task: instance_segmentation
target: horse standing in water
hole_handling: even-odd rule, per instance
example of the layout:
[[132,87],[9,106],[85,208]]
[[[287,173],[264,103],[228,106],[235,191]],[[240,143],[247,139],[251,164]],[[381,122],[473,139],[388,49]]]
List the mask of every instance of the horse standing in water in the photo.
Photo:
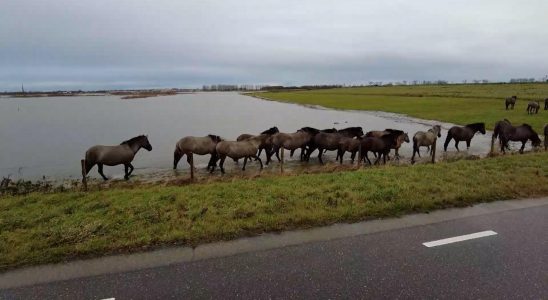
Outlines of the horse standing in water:
[[506,98],[505,101],[506,110],[508,110],[510,106],[513,111],[516,102],[517,100],[517,96],[511,96],[513,97]]
[[[394,146],[393,149],[395,149],[395,156],[396,160],[400,160],[399,150],[404,142],[409,144],[410,140],[408,134],[400,130],[390,129],[386,129],[383,131],[371,131],[367,132],[365,136],[368,137],[382,137],[382,136],[392,132],[396,132],[399,133],[398,140],[397,138],[397,142]],[[387,159],[390,159],[389,155]]]
[[136,154],[142,147],[151,152],[152,148],[146,135],[141,135],[123,142],[119,145],[115,146],[109,146],[97,145],[90,148],[86,151],[85,155],[83,175],[84,179],[92,168],[97,164],[99,173],[105,181],[109,179],[103,174],[103,165],[112,166],[124,164],[125,170],[125,175],[124,177],[127,181],[134,169],[133,165],[131,164]]
[[484,134],[486,133],[485,128],[485,123],[472,123],[474,124],[469,124],[463,127],[458,126],[454,126],[449,129],[444,145],[444,151],[448,151],[447,150],[448,145],[453,138],[455,141],[455,147],[459,152],[458,143],[461,141],[466,141],[467,147],[467,151],[470,147],[471,140],[477,132]]
[[519,141],[523,143],[519,151],[522,154],[527,141],[531,139],[532,146],[537,147],[541,145],[541,141],[537,133],[533,130],[531,126],[527,124],[522,124],[524,125],[514,127],[510,122],[505,119],[504,121],[500,121],[496,123],[492,139],[492,148],[494,141],[497,137],[501,140],[500,141],[501,152],[506,153],[505,150],[509,149],[508,142],[511,141]]
[[[277,133],[272,135],[271,139],[272,145],[272,149],[268,156],[267,165],[270,160],[270,158],[274,153],[280,162],[279,152],[280,148],[290,150],[295,150],[301,148],[301,151],[309,144],[312,139],[320,130],[314,128],[308,127],[304,127],[293,133]],[[301,153],[301,157],[302,155],[305,153]]]
[[375,164],[379,163],[382,157],[385,165],[387,156],[390,151],[396,144],[397,140],[401,133],[401,131],[390,131],[389,133],[385,134],[380,137],[366,137],[361,140],[362,157],[359,157],[359,160],[366,160],[371,166],[371,162],[368,157],[368,152],[371,151],[377,155],[377,161],[376,159]]
[[540,108],[540,102],[538,101],[532,101],[530,102],[529,102],[526,110],[528,114],[538,114],[538,112]]
[[358,137],[363,135],[363,129],[360,127],[347,127],[349,128],[341,129],[334,133],[321,132],[315,135],[310,144],[310,148],[306,156],[307,162],[311,153],[317,148],[319,152],[318,157],[320,164],[323,164],[322,156],[325,150],[333,151],[335,150],[339,150],[340,143],[342,138],[347,137],[351,138]]
[[182,157],[186,154],[187,156],[187,161],[192,168],[193,154],[204,155],[211,154],[211,156],[207,169],[214,168],[216,160],[216,144],[223,140],[219,136],[215,135],[209,135],[204,137],[200,137],[188,136],[181,139],[176,143],[174,154],[173,169],[176,169],[178,163]]
[[426,146],[428,147],[433,146],[430,152],[432,156],[434,155],[435,147],[437,139],[441,137],[441,125],[434,125],[432,129],[430,129],[426,132],[420,131],[416,133],[413,138],[413,154],[411,159],[411,163],[414,164],[415,162],[415,154],[418,154],[420,158],[420,152],[419,150],[421,146]]
[[[261,160],[257,154],[259,148],[264,141],[264,140],[270,136],[266,134],[260,134],[262,135],[255,136],[242,141],[223,141],[219,142],[216,146],[216,151],[220,160],[219,166],[222,173],[225,174],[224,166],[224,162],[227,156],[233,159],[244,158],[244,162],[243,166],[242,171],[245,171],[246,164],[248,159],[255,158],[260,164],[260,169],[263,170],[263,165]],[[211,171],[212,173],[214,170],[214,166]]]
[[[265,151],[267,158],[267,163],[269,158],[268,155],[270,152],[272,148],[271,140],[270,137],[275,134],[279,133],[279,129],[275,126],[274,126],[260,133],[260,134],[264,134],[267,135],[264,139],[259,148],[257,156],[261,157],[260,156],[262,151],[265,150]],[[242,141],[250,138],[255,136],[256,135],[248,134],[242,134],[237,137],[236,141]],[[237,163],[238,159],[233,160]]]

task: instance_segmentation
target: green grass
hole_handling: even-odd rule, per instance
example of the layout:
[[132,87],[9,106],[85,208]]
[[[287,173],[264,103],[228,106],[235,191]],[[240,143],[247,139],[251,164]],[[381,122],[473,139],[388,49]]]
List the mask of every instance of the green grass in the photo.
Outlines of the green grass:
[[[302,104],[319,105],[330,108],[341,109],[382,111],[400,113],[419,118],[444,121],[463,125],[478,122],[485,122],[488,128],[492,129],[496,121],[507,118],[515,124],[529,123],[539,134],[548,119],[548,111],[543,111],[544,104],[542,100],[548,97],[548,84],[540,84],[487,84],[465,85],[431,85],[371,87],[303,91],[255,93],[255,95],[274,100]],[[541,100],[541,111],[536,115],[527,115],[526,111],[527,103],[532,100]],[[517,95],[518,99],[515,110],[505,111],[504,99],[512,95]]]
[[109,253],[140,251],[154,247],[178,244],[191,245],[276,231],[330,224],[336,222],[352,222],[374,218],[398,216],[406,213],[431,211],[440,208],[469,205],[473,203],[505,199],[548,195],[548,152],[512,155],[480,160],[464,160],[447,163],[370,168],[351,171],[293,176],[262,176],[253,180],[235,179],[231,181],[181,186],[152,186],[127,188],[118,187],[90,192],[35,193],[23,196],[7,196],[0,199],[0,269],[4,270],[20,266],[63,261],[71,258],[103,255]]

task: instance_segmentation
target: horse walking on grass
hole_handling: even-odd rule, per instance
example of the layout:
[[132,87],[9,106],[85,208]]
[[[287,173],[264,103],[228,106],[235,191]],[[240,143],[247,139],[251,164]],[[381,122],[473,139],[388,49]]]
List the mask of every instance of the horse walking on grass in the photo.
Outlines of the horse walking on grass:
[[517,100],[517,96],[511,96],[513,97],[506,98],[505,101],[506,110],[508,110],[510,106],[512,110],[513,110]]
[[529,102],[526,110],[528,114],[538,114],[539,108],[540,110],[540,102],[538,101],[532,101],[530,102]]
[[492,146],[493,148],[494,140],[498,137],[500,140],[500,144],[501,152],[506,153],[505,149],[509,149],[508,141],[518,141],[523,143],[519,151],[522,154],[527,141],[531,139],[532,146],[537,147],[541,145],[541,141],[538,135],[532,128],[529,124],[523,124],[520,126],[513,126],[507,119],[497,122],[494,129],[492,139]]
[[418,154],[421,158],[419,150],[421,146],[432,147],[429,154],[433,155],[437,139],[441,137],[441,125],[434,125],[432,129],[430,129],[426,132],[420,131],[416,133],[413,137],[413,154],[411,160],[411,164],[415,163],[415,155]]
[[210,134],[210,135],[204,137],[200,137],[188,136],[181,139],[176,143],[174,154],[173,169],[176,169],[178,163],[182,157],[186,154],[187,156],[187,161],[192,168],[193,154],[204,155],[211,154],[210,160],[207,167],[209,169],[214,168],[216,159],[216,145],[222,140],[220,136]]
[[123,142],[119,145],[113,146],[109,146],[97,145],[90,148],[86,151],[85,155],[83,175],[85,177],[94,166],[97,165],[99,173],[105,181],[109,179],[103,174],[103,165],[112,166],[124,164],[125,170],[125,175],[124,177],[127,181],[134,169],[133,165],[131,164],[136,154],[141,148],[145,148],[146,150],[151,151],[152,147],[149,142],[148,137],[144,135],[138,136]]
[[463,127],[458,126],[454,126],[449,129],[444,145],[444,151],[447,151],[447,148],[451,140],[454,139],[455,141],[455,148],[459,151],[458,145],[460,141],[466,141],[467,151],[470,147],[471,140],[477,132],[484,134],[486,133],[485,128],[485,123],[473,123],[467,125]]

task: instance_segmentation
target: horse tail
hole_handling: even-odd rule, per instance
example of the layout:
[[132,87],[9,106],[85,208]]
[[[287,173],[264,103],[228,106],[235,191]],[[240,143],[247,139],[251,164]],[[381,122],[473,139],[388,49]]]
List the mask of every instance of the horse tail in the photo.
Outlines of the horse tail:
[[445,139],[444,146],[444,151],[448,151],[447,150],[448,145],[453,137],[452,135],[452,131],[450,129],[447,134],[446,141]]
[[177,165],[180,160],[184,155],[184,153],[180,148],[178,144],[177,143],[174,152],[173,170],[177,168]]

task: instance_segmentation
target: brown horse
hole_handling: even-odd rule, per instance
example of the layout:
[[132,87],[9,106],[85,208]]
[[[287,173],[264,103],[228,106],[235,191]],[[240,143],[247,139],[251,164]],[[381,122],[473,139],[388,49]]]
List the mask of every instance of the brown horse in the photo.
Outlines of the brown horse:
[[[398,132],[399,134],[397,141],[397,142],[394,146],[395,152],[395,156],[396,160],[400,160],[399,150],[404,142],[409,144],[410,140],[408,134],[400,130],[390,129],[386,129],[383,131],[371,131],[367,132],[365,136],[368,137],[380,137],[391,132]],[[390,159],[389,155],[387,159]]]
[[526,110],[528,114],[538,114],[539,108],[540,110],[540,102],[538,101],[532,101],[530,102],[529,102]]
[[340,164],[342,164],[344,153],[348,151],[349,152],[351,153],[351,159],[353,165],[355,158],[356,154],[359,150],[361,142],[362,137],[351,138],[349,137],[342,137],[340,140],[336,160],[339,160]]
[[[427,132],[419,131],[414,135],[413,140],[413,154],[411,159],[411,163],[415,163],[415,154],[418,154],[420,158],[420,154],[419,147],[424,146],[430,147],[431,146],[435,146],[437,139],[441,137],[441,125],[434,125],[433,128],[428,130]],[[429,152],[433,155],[432,151]]]
[[127,181],[134,169],[133,165],[131,164],[136,154],[141,148],[145,148],[146,150],[151,151],[152,147],[149,142],[147,136],[141,135],[123,142],[119,145],[115,146],[109,146],[97,145],[90,148],[86,151],[85,155],[84,166],[85,164],[84,176],[86,176],[96,163],[98,167],[98,172],[105,181],[109,179],[103,174],[103,165],[112,166],[124,164],[125,170],[125,175],[124,177]]
[[516,102],[517,100],[517,96],[511,96],[513,97],[506,98],[505,101],[506,110],[508,110],[510,106],[513,111]]
[[[310,142],[310,143],[301,148],[300,159],[302,161],[306,159],[306,154],[310,155],[312,151],[316,150],[315,149],[311,151],[310,150],[310,146],[312,145],[313,141]],[[335,128],[330,128],[326,129],[318,130],[318,133],[322,132],[325,133],[334,133],[339,131]],[[290,153],[290,157],[293,157],[295,150],[291,150]],[[309,127],[303,127],[312,130],[316,130],[315,128]],[[327,152],[327,150],[324,151]]]
[[174,155],[173,169],[176,169],[178,163],[182,157],[186,154],[187,156],[187,161],[190,166],[194,154],[203,155],[211,154],[210,160],[207,167],[208,169],[213,168],[216,160],[216,144],[223,140],[219,136],[215,135],[209,135],[204,137],[200,137],[188,136],[183,138],[178,141],[175,148]]
[[358,137],[363,135],[363,129],[360,127],[347,127],[349,128],[341,129],[334,133],[321,132],[315,135],[310,144],[310,148],[307,154],[307,162],[309,158],[311,153],[317,148],[319,152],[318,157],[320,163],[323,164],[322,156],[325,150],[333,151],[335,150],[339,150],[340,142],[342,138],[347,137],[353,138],[354,137]]
[[370,151],[377,154],[377,159],[374,164],[379,164],[381,157],[385,165],[386,163],[387,156],[391,149],[396,146],[397,140],[399,135],[400,137],[400,132],[396,131],[391,131],[386,134],[380,137],[366,137],[361,140],[361,147],[362,157],[358,158],[361,160],[366,160],[371,166],[371,162],[368,157],[368,152]]
[[509,121],[505,120],[496,123],[492,139],[492,146],[497,136],[500,140],[501,152],[506,153],[505,150],[509,149],[508,142],[511,141],[519,141],[523,143],[519,151],[522,154],[527,141],[531,139],[532,146],[537,147],[542,143],[537,133],[533,130],[531,126],[527,124],[522,124],[524,125],[514,127]]
[[304,127],[293,133],[277,133],[273,135],[271,139],[272,145],[272,149],[269,154],[267,164],[270,160],[270,158],[274,153],[280,162],[279,151],[281,148],[289,150],[295,150],[301,148],[301,150],[309,144],[312,139],[319,131],[319,130],[309,127]]
[[[225,173],[224,168],[224,162],[227,156],[233,159],[244,158],[244,162],[242,170],[245,170],[246,165],[248,159],[254,158],[259,161],[260,165],[260,169],[262,170],[263,166],[261,159],[257,155],[258,150],[261,144],[266,139],[270,136],[266,134],[260,134],[262,135],[255,136],[242,141],[223,141],[219,142],[216,146],[216,152],[220,160],[219,166],[223,174]],[[214,166],[211,171],[212,173],[214,170]]]
[[[279,133],[279,129],[275,126],[274,126],[260,133],[261,134],[265,134],[269,136],[262,142],[257,155],[259,157],[264,149],[267,157],[267,162],[268,160],[268,154],[271,150],[272,146],[271,142],[268,138],[274,134]],[[251,137],[255,136],[256,135],[248,134],[241,134],[241,135],[237,137],[236,141],[240,141],[245,140]],[[233,161],[238,162],[237,158]]]
[[469,124],[463,127],[458,126],[454,126],[449,129],[444,145],[444,151],[448,151],[447,150],[448,145],[453,138],[455,141],[455,147],[459,152],[458,143],[461,141],[466,141],[467,149],[471,148],[470,147],[471,140],[477,132],[484,134],[486,133],[485,128],[485,123],[472,123],[474,124]]

